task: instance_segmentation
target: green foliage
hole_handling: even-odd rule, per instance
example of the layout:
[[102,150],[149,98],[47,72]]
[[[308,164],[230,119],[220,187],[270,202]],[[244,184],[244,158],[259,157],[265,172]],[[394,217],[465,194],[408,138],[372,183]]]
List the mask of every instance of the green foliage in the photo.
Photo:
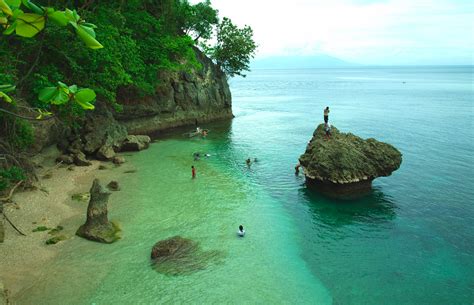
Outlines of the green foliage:
[[13,183],[26,179],[26,176],[24,172],[21,168],[14,166],[11,167],[6,169],[0,169],[0,192],[5,190],[6,189]]
[[45,226],[38,226],[38,227],[32,230],[32,232],[41,232],[46,231],[51,229]]
[[45,241],[46,245],[52,245],[57,243],[61,241],[67,240],[67,236],[62,234],[53,237]]
[[[31,38],[35,36],[45,28],[46,19],[59,26],[64,27],[69,25],[74,28],[77,35],[89,48],[96,49],[104,48],[95,38],[95,25],[84,21],[75,10],[66,9],[63,11],[58,11],[51,7],[45,7],[37,5],[28,0],[0,0],[0,25],[4,28],[3,35],[10,35],[14,33],[19,36],[27,38]],[[24,9],[28,9],[32,13],[24,12]]]
[[55,105],[62,105],[67,103],[72,100],[73,101],[80,105],[83,109],[90,110],[94,109],[94,105],[91,103],[95,100],[96,96],[95,92],[92,90],[87,88],[79,89],[77,85],[73,85],[69,86],[59,81],[56,87],[46,87],[40,90],[38,95],[38,99],[42,102],[47,103]]
[[33,143],[34,139],[33,129],[31,125],[28,121],[16,119],[13,127],[13,131],[12,135],[10,135],[9,139],[11,144],[16,148],[22,150],[26,148]]
[[[106,48],[91,53],[83,47],[82,43],[74,40],[69,42],[65,49],[63,39],[67,34],[67,29],[62,27],[47,27],[44,32],[45,36],[45,41],[43,45],[43,54],[33,76],[28,80],[26,85],[34,94],[38,94],[42,88],[54,86],[57,79],[65,83],[76,83],[94,89],[98,99],[111,103],[116,109],[121,110],[118,102],[155,94],[155,89],[159,82],[158,71],[169,70],[174,71],[191,69],[200,67],[193,50],[194,41],[188,36],[178,36],[167,30],[163,19],[157,18],[150,8],[144,9],[142,1],[127,1],[119,11],[117,3],[94,5],[94,10],[80,12],[84,17],[91,20],[102,30],[97,33],[97,38]],[[54,108],[41,101],[36,101],[35,106],[48,109]],[[25,52],[21,57],[32,57],[31,53]],[[53,113],[63,113],[59,109],[55,109]],[[31,95],[31,100],[37,99]]]
[[245,76],[242,72],[251,70],[249,68],[250,59],[254,57],[255,51],[257,46],[253,39],[253,31],[248,25],[241,28],[236,27],[229,18],[224,18],[217,28],[217,43],[214,47],[205,46],[205,51],[221,68],[228,76],[232,77],[236,75]]
[[213,26],[218,24],[218,10],[213,9],[209,0],[192,5],[191,6],[187,0],[183,0],[179,2],[179,10],[178,14],[180,15],[179,22],[179,26],[184,33],[192,37],[196,41],[200,38],[204,40],[211,39],[213,32]]

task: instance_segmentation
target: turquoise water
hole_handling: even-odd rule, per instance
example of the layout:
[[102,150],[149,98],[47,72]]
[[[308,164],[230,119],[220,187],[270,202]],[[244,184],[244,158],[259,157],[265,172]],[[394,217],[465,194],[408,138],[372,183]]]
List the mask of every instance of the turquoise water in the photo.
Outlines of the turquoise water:
[[[474,201],[473,67],[413,68],[371,68],[253,71],[247,78],[231,80],[235,119],[230,123],[218,123],[204,126],[212,130],[207,139],[187,139],[176,133],[163,136],[147,150],[127,158],[137,169],[136,173],[121,176],[122,191],[111,196],[110,216],[120,222],[124,231],[123,239],[113,245],[103,245],[76,238],[63,243],[60,258],[47,268],[43,281],[24,291],[18,298],[19,304],[157,304],[162,303],[241,304],[471,304],[474,300]],[[307,191],[303,177],[294,176],[294,167],[316,125],[322,121],[322,108],[331,106],[330,122],[342,131],[350,131],[363,137],[372,137],[394,144],[403,154],[403,166],[391,176],[375,180],[373,193],[354,202],[336,201]],[[149,254],[155,241],[178,235],[196,240],[205,251],[219,251],[220,255],[203,270],[187,275],[171,276],[158,273],[150,267]],[[193,162],[191,154],[196,151],[211,153],[211,158]],[[247,232],[246,238],[237,238],[235,233],[239,224],[243,224]],[[244,161],[248,157],[259,159],[248,169]],[[197,167],[197,180],[190,179],[192,164]],[[81,223],[81,218],[70,222]]]

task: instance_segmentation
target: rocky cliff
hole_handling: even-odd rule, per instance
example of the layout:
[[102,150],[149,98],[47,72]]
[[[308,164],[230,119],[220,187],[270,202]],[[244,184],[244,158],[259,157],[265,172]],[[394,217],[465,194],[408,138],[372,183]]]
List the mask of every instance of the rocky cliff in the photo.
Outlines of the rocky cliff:
[[199,70],[190,72],[163,72],[158,76],[161,82],[157,87],[155,96],[142,98],[119,96],[119,103],[123,105],[123,112],[114,113],[115,118],[121,123],[125,125],[130,134],[147,134],[169,128],[207,122],[215,120],[232,118],[231,95],[226,76],[212,61],[199,51],[195,49],[197,59],[203,67]]
[[305,152],[300,158],[300,164],[303,166],[306,179],[308,185],[316,188],[322,192],[331,195],[339,197],[349,197],[363,193],[370,190],[372,182],[375,178],[383,176],[388,176],[400,167],[402,160],[402,155],[396,148],[389,144],[378,141],[372,138],[365,140],[357,136],[350,133],[343,133],[333,126],[331,129],[331,134],[329,138],[325,135],[324,124],[320,124],[313,134],[312,138],[308,144]]

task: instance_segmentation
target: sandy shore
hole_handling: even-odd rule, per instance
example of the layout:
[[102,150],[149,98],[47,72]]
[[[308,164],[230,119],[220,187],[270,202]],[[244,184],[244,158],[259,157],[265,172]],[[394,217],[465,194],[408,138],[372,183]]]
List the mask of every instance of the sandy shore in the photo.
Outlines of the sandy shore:
[[[12,228],[9,224],[5,222],[5,241],[0,246],[0,281],[8,291],[10,298],[14,299],[16,294],[29,287],[39,280],[45,265],[56,257],[61,248],[67,246],[68,241],[79,237],[75,236],[76,227],[65,225],[70,218],[81,218],[85,221],[87,202],[79,202],[70,198],[73,194],[89,192],[93,179],[99,178],[104,186],[111,180],[119,181],[124,171],[134,169],[133,165],[126,163],[118,168],[109,162],[92,161],[92,166],[82,167],[74,166],[72,171],[66,166],[55,166],[54,161],[59,152],[53,148],[49,148],[43,153],[37,156],[35,162],[43,166],[38,172],[37,190],[16,193],[12,199],[12,203],[5,204],[4,211],[9,218],[26,236],[22,236]],[[36,227],[43,226],[53,228],[59,225],[64,226],[62,233],[69,238],[55,245],[45,245],[45,241],[52,237],[47,231],[41,232],[32,232]],[[100,164],[107,166],[105,170],[98,170]]]

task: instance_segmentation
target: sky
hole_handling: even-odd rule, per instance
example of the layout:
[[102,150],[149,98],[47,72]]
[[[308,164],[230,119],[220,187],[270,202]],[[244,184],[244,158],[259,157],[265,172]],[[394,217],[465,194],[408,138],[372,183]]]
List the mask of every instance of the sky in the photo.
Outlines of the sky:
[[284,0],[211,0],[212,6],[219,10],[219,17],[229,17],[237,26],[249,25],[253,28],[255,41],[259,45],[256,58],[262,58],[270,56],[293,55],[291,56],[326,54],[354,63],[365,64],[403,65],[432,64],[474,64],[474,1],[452,0]]

